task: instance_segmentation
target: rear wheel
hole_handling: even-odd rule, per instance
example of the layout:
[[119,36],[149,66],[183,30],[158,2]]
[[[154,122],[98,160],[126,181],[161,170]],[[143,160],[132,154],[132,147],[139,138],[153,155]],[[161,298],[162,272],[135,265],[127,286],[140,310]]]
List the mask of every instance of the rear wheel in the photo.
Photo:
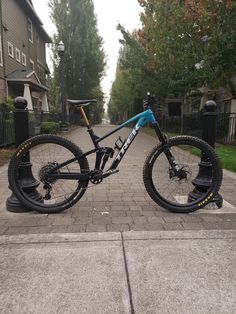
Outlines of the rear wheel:
[[[174,171],[171,167],[168,161],[162,146],[155,147],[150,153],[146,160],[144,167],[143,174],[144,183],[147,191],[151,198],[159,205],[173,212],[182,213],[186,213],[194,211],[203,207],[212,200],[214,196],[218,191],[220,187],[222,179],[222,168],[219,160],[213,148],[200,139],[189,136],[178,136],[173,138],[169,139],[168,145],[169,149],[174,157],[176,162],[178,171]],[[191,197],[191,192],[195,189],[199,170],[199,166],[202,167],[202,165],[209,168],[208,175],[205,179],[206,186],[203,186],[199,198],[195,199]],[[203,159],[204,158],[205,163],[202,163]]]
[[[47,135],[39,135],[26,141],[21,145],[19,147],[11,159],[8,170],[8,174],[10,187],[19,200],[28,208],[43,213],[58,213],[70,207],[78,201],[82,197],[86,190],[89,181],[80,182],[77,180],[55,179],[50,178],[47,174],[60,164],[77,156],[82,155],[82,151],[74,144],[68,140],[59,136]],[[21,173],[22,165],[22,161],[27,162],[30,166],[35,183],[36,189],[38,193],[39,197],[35,198],[22,187]],[[61,172],[66,173],[85,173],[89,171],[89,167],[87,159],[84,156],[73,162],[55,171],[57,173]]]

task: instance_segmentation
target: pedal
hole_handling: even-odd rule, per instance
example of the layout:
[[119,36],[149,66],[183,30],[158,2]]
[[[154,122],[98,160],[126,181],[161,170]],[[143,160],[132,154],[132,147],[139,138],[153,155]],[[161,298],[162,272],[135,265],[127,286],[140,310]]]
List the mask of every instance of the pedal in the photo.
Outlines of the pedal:
[[119,172],[119,170],[117,169],[113,169],[115,170],[109,170],[101,176],[103,177],[101,178],[105,178],[111,175]]

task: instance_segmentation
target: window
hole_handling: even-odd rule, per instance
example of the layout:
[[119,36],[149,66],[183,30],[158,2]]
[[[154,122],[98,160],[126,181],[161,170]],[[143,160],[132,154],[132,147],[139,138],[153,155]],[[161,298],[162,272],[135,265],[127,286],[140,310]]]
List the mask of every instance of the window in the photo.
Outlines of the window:
[[0,36],[0,66],[3,66],[3,59],[2,50],[2,46],[1,33]]
[[8,53],[10,57],[14,58],[14,48],[12,43],[8,42]]
[[22,51],[22,57],[21,61],[22,59],[22,63],[25,67],[26,65],[26,56]]
[[30,69],[34,70],[34,61],[30,59]]
[[20,64],[21,62],[21,54],[19,49],[17,48],[15,48],[15,53],[16,59]]
[[29,18],[28,21],[28,38],[31,43],[33,43],[33,27],[32,22]]

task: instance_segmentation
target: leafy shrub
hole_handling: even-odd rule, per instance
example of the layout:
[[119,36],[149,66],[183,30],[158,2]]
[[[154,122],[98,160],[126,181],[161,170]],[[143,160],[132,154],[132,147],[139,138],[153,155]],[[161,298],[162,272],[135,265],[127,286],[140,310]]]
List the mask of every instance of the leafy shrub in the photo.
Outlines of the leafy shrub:
[[59,123],[57,122],[42,122],[41,127],[41,134],[55,134],[59,132]]
[[12,112],[14,109],[14,103],[12,98],[8,97],[7,98],[4,102],[3,101],[0,105],[0,111],[1,109],[6,111],[7,112]]

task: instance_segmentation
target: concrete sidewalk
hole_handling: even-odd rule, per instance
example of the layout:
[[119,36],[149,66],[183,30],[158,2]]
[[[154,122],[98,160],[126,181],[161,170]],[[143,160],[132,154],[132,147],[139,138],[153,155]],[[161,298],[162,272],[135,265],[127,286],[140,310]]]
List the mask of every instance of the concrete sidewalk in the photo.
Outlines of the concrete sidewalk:
[[235,313],[236,297],[236,253],[235,249],[236,241],[236,231],[211,231],[165,231],[110,233],[96,233],[4,236],[0,236],[0,313],[8,314],[18,314],[22,313],[33,314],[73,314],[107,314],[118,314],[129,313],[142,314],[189,313],[193,314],[218,313]]

